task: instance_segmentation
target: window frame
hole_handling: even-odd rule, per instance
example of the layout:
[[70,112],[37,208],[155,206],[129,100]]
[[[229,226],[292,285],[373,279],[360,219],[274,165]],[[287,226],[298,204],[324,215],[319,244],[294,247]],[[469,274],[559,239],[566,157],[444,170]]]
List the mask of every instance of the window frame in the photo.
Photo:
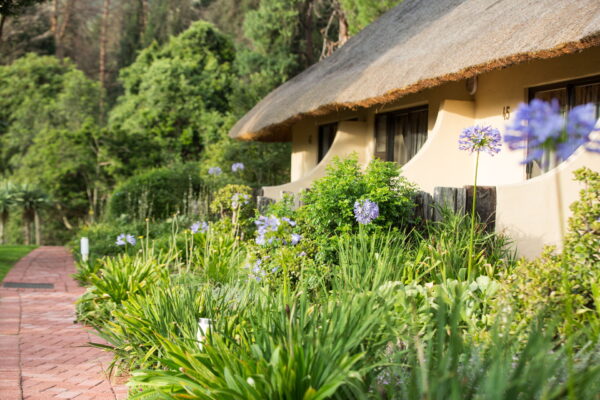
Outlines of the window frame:
[[[566,112],[568,112],[576,106],[575,101],[575,88],[581,86],[589,84],[600,84],[600,74],[586,77],[567,80],[537,86],[529,87],[527,90],[527,103],[530,103],[535,97],[535,93],[551,90],[565,88],[567,97]],[[525,164],[525,175],[526,179],[531,179],[542,175],[548,171],[543,172],[539,175],[533,175],[533,161]]]
[[[330,150],[333,143],[337,135],[337,131],[339,126],[339,122],[334,122],[318,125],[317,134],[317,164],[319,164]],[[323,139],[323,135],[325,134],[325,128],[333,128],[328,134],[329,136],[333,132],[332,136],[327,149],[322,148]]]
[[377,136],[379,129],[379,116],[387,116],[388,120],[386,130],[386,142],[385,159],[382,159],[383,161],[394,162],[394,144],[395,131],[394,133],[395,124],[389,122],[399,114],[408,114],[416,112],[426,111],[426,133],[428,138],[429,132],[429,104],[424,104],[422,105],[408,107],[375,114],[374,119],[374,135],[375,141],[374,156],[381,159],[380,155],[383,152],[377,152]]

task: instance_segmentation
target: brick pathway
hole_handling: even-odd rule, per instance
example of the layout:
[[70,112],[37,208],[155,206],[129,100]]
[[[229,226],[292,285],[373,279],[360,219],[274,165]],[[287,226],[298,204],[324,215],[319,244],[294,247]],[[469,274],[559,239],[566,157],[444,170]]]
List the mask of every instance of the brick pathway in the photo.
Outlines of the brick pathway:
[[105,371],[111,359],[111,354],[86,346],[89,341],[99,341],[87,328],[73,323],[75,315],[74,302],[84,291],[70,276],[75,270],[73,259],[64,247],[42,247],[35,250],[18,262],[5,278],[5,282],[54,283],[54,289],[12,289],[0,287],[0,400],[91,399],[106,400],[127,399],[127,388],[108,379]]

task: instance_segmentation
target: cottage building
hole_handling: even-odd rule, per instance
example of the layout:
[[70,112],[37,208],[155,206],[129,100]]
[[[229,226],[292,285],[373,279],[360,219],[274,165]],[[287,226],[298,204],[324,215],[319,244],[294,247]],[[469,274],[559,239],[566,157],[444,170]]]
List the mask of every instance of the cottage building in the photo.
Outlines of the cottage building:
[[[264,196],[278,199],[282,192],[300,192],[325,173],[325,166],[336,156],[347,156],[355,151],[364,166],[375,157],[400,163],[403,175],[429,193],[439,186],[461,187],[472,184],[475,157],[458,150],[457,142],[461,129],[476,124],[490,124],[502,132],[519,104],[537,98],[548,100],[557,98],[565,111],[579,104],[592,103],[600,110],[600,0],[405,0],[351,39],[330,57],[316,64],[270,93],[232,128],[230,136],[240,140],[292,141],[291,182],[281,186],[264,188]],[[481,155],[478,184],[496,186],[496,230],[510,235],[521,255],[533,257],[547,244],[560,244],[559,206],[565,219],[569,216],[568,205],[577,198],[580,187],[572,179],[572,172],[584,165],[600,172],[600,155],[579,150],[568,159],[545,171],[539,161],[524,166],[525,151],[510,151],[506,147],[495,157]],[[561,199],[557,195],[557,181],[562,189]]]

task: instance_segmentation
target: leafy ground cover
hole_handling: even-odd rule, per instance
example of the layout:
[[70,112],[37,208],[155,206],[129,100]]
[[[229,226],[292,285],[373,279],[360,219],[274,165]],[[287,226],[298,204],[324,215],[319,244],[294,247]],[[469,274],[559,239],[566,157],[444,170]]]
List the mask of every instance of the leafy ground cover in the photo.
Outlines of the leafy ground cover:
[[90,325],[108,344],[96,345],[114,353],[113,368],[130,373],[131,399],[584,399],[600,397],[600,356],[598,341],[600,329],[598,246],[598,191],[600,175],[584,168],[575,175],[585,188],[573,209],[563,253],[550,248],[537,260],[515,260],[507,237],[488,233],[475,219],[446,212],[443,221],[419,221],[414,214],[414,186],[400,178],[398,166],[376,160],[363,172],[353,158],[337,161],[303,198],[299,209],[287,198],[260,214],[254,209],[250,187],[228,184],[212,194],[212,202],[202,217],[176,216],[162,222],[128,222],[127,231],[105,222],[107,235],[91,261],[79,264],[78,279],[89,287],[78,303],[78,319]]
[[0,283],[15,263],[34,249],[37,247],[35,246],[13,245],[2,245],[0,248]]

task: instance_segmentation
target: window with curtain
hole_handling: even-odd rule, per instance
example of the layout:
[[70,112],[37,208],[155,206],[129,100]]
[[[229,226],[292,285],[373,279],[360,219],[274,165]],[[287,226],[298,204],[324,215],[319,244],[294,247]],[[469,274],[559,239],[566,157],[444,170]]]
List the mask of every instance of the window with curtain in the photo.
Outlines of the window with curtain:
[[[600,118],[600,76],[587,78],[538,87],[529,89],[529,101],[535,98],[549,102],[554,99],[558,100],[562,113],[566,116],[567,112],[574,107],[579,105],[591,103],[595,105],[596,111],[596,118]],[[557,166],[562,161],[557,155],[545,153],[543,159],[535,160],[526,166],[527,179],[538,176]]]
[[318,128],[318,155],[317,164],[322,160],[329,150],[335,138],[337,131],[337,123],[329,123],[331,124],[320,125]]
[[402,165],[408,162],[411,158],[415,156],[427,139],[428,129],[428,106],[405,109],[377,115],[375,121],[375,156],[383,160],[390,161],[394,161]]

